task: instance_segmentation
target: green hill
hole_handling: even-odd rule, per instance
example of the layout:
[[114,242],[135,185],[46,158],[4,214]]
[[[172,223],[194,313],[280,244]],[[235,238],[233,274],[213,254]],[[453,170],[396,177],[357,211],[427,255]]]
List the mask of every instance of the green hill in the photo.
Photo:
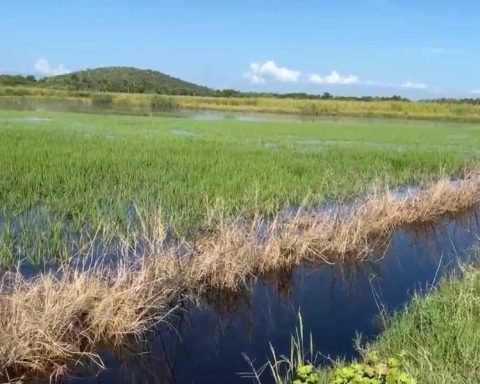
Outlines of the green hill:
[[89,69],[42,79],[37,82],[38,86],[60,89],[111,92],[142,93],[152,93],[176,95],[193,95],[208,96],[213,95],[215,91],[207,87],[184,81],[154,70],[146,70],[129,67],[102,67],[104,68]]

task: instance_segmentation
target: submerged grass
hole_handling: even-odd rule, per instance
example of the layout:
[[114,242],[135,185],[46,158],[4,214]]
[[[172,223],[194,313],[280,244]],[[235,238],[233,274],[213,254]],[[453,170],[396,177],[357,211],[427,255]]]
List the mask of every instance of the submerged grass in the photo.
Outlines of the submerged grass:
[[211,289],[236,290],[252,276],[261,276],[271,271],[291,268],[300,262],[323,263],[335,263],[366,258],[375,247],[386,245],[393,230],[399,226],[435,220],[445,214],[459,212],[480,201],[480,174],[472,173],[467,178],[453,182],[445,180],[426,186],[411,195],[401,197],[386,193],[362,199],[353,205],[316,213],[297,214],[270,221],[259,217],[247,222],[244,218],[237,221],[221,220],[215,233],[206,234],[193,243],[183,243],[169,246],[165,244],[166,232],[161,220],[148,217],[141,221],[141,230],[133,242],[126,238],[114,264],[100,260],[92,265],[64,266],[59,270],[27,278],[16,271],[3,275],[0,295],[0,378],[5,379],[48,372],[57,375],[65,374],[68,363],[72,364],[83,358],[88,358],[102,365],[94,347],[101,343],[114,347],[123,344],[129,335],[141,335],[165,317],[169,309],[186,295],[200,296]]
[[61,259],[81,248],[97,233],[105,232],[105,227],[115,226],[121,238],[138,229],[138,214],[148,215],[161,209],[162,220],[170,229],[183,235],[188,231],[208,228],[210,213],[205,207],[211,207],[229,217],[241,216],[250,218],[258,212],[264,215],[273,215],[283,208],[300,205],[318,205],[329,199],[343,199],[367,193],[366,186],[375,183],[392,187],[420,183],[443,175],[458,177],[466,165],[477,158],[480,141],[478,125],[386,120],[348,120],[313,122],[291,122],[200,121],[172,118],[86,115],[65,113],[2,112],[0,117],[0,221],[2,242],[0,262],[7,266],[21,258],[40,264],[46,259]]

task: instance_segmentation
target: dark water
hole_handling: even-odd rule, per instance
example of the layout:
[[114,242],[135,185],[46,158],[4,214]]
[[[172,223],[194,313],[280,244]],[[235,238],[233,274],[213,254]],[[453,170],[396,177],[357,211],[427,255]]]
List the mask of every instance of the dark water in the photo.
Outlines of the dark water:
[[[171,324],[176,330],[163,326],[145,340],[113,353],[102,351],[102,357],[108,369],[101,371],[91,367],[77,367],[73,373],[78,377],[68,379],[68,383],[245,383],[252,382],[238,373],[251,371],[242,354],[254,359],[257,367],[265,363],[269,354],[269,342],[279,354],[289,354],[290,336],[298,323],[297,313],[300,308],[306,333],[312,332],[315,348],[324,356],[352,358],[357,355],[352,342],[357,333],[361,333],[365,341],[374,338],[381,330],[380,308],[386,307],[390,311],[401,308],[416,291],[428,291],[446,271],[455,272],[460,261],[468,261],[471,249],[476,243],[480,229],[478,209],[460,217],[447,218],[435,226],[424,226],[397,231],[385,253],[374,255],[370,262],[345,264],[341,266],[306,266],[296,269],[289,274],[260,280],[234,297],[215,292],[195,305],[191,304],[171,317]],[[265,372],[265,383],[270,381]]]

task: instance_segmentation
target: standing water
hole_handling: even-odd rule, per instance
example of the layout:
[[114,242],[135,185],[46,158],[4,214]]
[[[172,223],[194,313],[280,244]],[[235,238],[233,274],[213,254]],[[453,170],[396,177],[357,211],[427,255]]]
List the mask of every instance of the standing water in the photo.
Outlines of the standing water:
[[[165,325],[148,335],[146,339],[114,352],[100,351],[106,370],[84,366],[75,368],[67,383],[195,383],[202,384],[251,382],[242,376],[242,372],[250,373],[251,369],[242,354],[247,354],[259,368],[269,357],[270,342],[278,354],[289,354],[290,335],[298,324],[297,313],[301,312],[306,333],[312,332],[315,349],[323,356],[351,358],[357,356],[352,340],[360,333],[364,340],[370,340],[381,332],[381,312],[385,308],[389,311],[401,309],[417,290],[425,291],[438,282],[442,274],[454,271],[460,261],[467,261],[469,249],[475,245],[480,228],[477,209],[459,217],[446,218],[438,224],[398,230],[393,237],[389,247],[384,253],[372,256],[371,261],[331,266],[302,266],[285,275],[258,280],[248,288],[234,296],[215,293],[195,304],[191,303],[170,317],[170,326]],[[271,382],[268,372],[264,372],[264,382]]]

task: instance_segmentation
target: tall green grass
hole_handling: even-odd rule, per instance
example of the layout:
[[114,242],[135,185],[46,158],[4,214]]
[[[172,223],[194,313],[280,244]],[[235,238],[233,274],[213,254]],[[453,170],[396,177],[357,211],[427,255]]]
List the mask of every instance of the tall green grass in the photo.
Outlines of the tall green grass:
[[[137,211],[144,215],[160,210],[167,225],[180,233],[207,226],[212,209],[228,215],[248,215],[259,211],[268,215],[290,205],[321,203],[327,199],[346,198],[363,193],[366,186],[376,182],[396,186],[420,182],[441,174],[455,175],[476,158],[480,142],[479,126],[471,124],[462,124],[383,120],[355,120],[349,119],[318,122],[291,122],[200,121],[170,118],[28,112],[0,112],[0,216],[2,244],[11,244],[0,256],[7,264],[14,254],[29,257],[52,253],[63,258],[74,246],[59,245],[79,241],[79,245],[99,228],[109,227],[123,233],[134,230]],[[10,240],[12,233],[17,235],[15,241]]]

